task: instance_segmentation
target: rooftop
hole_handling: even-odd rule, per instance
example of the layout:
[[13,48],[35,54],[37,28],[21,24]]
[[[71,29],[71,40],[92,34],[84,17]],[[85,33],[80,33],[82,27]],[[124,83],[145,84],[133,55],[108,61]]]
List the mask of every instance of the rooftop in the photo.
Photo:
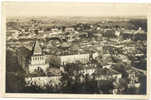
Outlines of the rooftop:
[[42,50],[40,46],[38,41],[36,41],[33,48],[33,55],[41,55],[42,54]]
[[97,77],[98,76],[103,75],[111,75],[118,74],[120,73],[112,69],[102,68],[98,68],[96,72]]

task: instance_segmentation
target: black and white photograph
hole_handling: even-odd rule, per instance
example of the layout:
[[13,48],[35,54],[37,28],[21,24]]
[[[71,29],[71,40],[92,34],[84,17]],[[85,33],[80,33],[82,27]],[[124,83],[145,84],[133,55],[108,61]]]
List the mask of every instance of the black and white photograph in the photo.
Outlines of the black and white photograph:
[[5,93],[40,94],[85,94],[94,95],[92,94],[101,95],[141,95],[146,96],[147,94],[147,52],[148,16],[145,7],[147,5],[137,4],[115,4],[110,3],[106,4],[98,3],[75,3],[67,2],[65,3],[57,2],[40,3],[36,2],[4,2],[3,5],[5,17],[5,24],[2,25],[5,27],[5,42],[5,66],[3,66],[5,70]]

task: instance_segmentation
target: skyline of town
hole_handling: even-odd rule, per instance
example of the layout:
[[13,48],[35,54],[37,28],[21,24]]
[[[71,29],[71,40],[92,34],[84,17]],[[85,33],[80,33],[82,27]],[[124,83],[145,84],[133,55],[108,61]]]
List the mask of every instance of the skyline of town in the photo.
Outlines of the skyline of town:
[[[147,19],[141,18],[132,18],[116,20],[119,18],[108,18],[108,20],[95,19],[83,18],[79,17],[79,19],[67,18],[62,18],[60,17],[52,19],[50,18],[46,19],[41,17],[37,19],[32,17],[24,20],[20,20],[16,19],[7,20],[6,26],[6,92],[11,93],[16,93],[20,92],[25,93],[61,93],[84,94],[146,94],[146,87],[147,55],[146,51],[147,47]],[[11,84],[13,79],[16,80],[15,84]],[[20,79],[18,82],[16,79]]]

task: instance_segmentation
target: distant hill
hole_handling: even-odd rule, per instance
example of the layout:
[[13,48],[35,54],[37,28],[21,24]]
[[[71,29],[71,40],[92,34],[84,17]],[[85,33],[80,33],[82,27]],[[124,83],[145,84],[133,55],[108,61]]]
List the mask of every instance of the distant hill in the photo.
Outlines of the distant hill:
[[35,16],[27,17],[21,17],[17,16],[19,17],[9,17],[7,18],[7,22],[13,21],[26,22],[31,20],[32,19],[39,20],[45,23],[53,24],[57,25],[58,24],[63,25],[61,24],[66,25],[70,25],[78,23],[93,23],[91,24],[101,21],[129,21],[131,19],[145,19],[147,18],[143,16],[133,17],[120,17],[116,16],[112,17],[113,16],[101,17],[99,16],[95,17],[91,17],[75,16],[53,16],[49,17],[45,16],[37,16],[33,17]]

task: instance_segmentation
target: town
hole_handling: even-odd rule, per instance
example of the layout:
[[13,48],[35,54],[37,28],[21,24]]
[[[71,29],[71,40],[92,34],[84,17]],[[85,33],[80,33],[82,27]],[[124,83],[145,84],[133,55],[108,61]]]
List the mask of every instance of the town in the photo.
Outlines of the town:
[[[6,84],[12,83],[16,80],[13,87],[7,87],[5,91],[9,92],[44,93],[66,93],[87,94],[91,93],[96,94],[146,94],[146,84],[147,50],[146,52],[147,44],[147,23],[146,18],[114,18],[110,17],[96,18],[62,18],[58,17],[54,18],[41,17],[39,18],[13,18],[7,19],[6,36],[6,68],[7,72],[6,79]],[[19,87],[19,85],[23,87]],[[14,88],[18,88],[17,90]]]

